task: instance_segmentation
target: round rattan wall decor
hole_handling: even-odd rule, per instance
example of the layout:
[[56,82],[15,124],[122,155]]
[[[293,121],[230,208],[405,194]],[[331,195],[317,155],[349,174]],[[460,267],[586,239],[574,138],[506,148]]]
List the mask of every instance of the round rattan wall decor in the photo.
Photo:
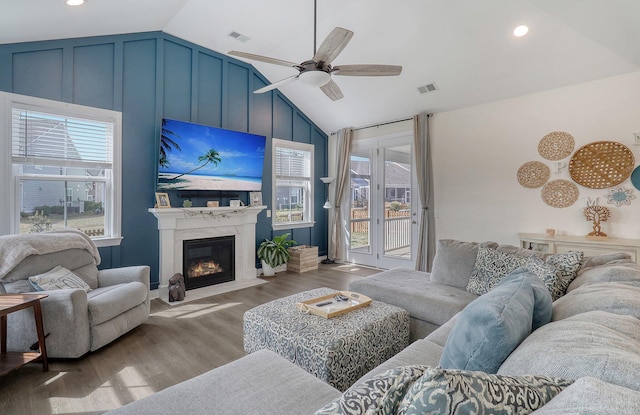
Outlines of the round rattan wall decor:
[[579,195],[579,191],[577,186],[569,181],[563,179],[559,179],[548,182],[542,189],[541,193],[543,201],[548,205],[557,208],[564,208],[573,205],[577,200]]
[[518,181],[523,187],[530,188],[536,188],[540,187],[546,183],[550,176],[550,170],[548,166],[541,162],[537,161],[530,161],[525,163],[518,169],[517,176]]
[[539,154],[544,158],[548,160],[554,161],[563,159],[569,156],[575,147],[575,140],[571,135],[565,132],[555,131],[544,136],[539,142],[538,149]]
[[577,183],[586,187],[594,189],[600,189],[612,187],[628,179],[633,170],[634,164],[634,156],[630,149],[621,143],[610,141],[598,141],[584,146],[577,150],[572,157],[569,163],[569,173],[572,179]]

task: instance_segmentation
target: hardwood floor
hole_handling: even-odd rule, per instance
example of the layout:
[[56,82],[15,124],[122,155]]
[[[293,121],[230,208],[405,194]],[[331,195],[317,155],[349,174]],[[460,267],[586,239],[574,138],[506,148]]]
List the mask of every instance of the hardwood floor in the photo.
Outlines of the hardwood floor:
[[319,270],[302,273],[283,272],[272,278],[266,278],[267,283],[175,306],[171,306],[156,299],[152,300],[150,317],[147,322],[110,344],[79,359],[69,360],[51,359],[48,373],[42,372],[42,363],[31,363],[0,378],[0,414],[9,415],[44,414],[100,414],[163,389],[244,356],[242,318],[246,310],[272,300],[319,287],[345,289],[352,280],[379,272],[378,270],[352,265],[319,265]]

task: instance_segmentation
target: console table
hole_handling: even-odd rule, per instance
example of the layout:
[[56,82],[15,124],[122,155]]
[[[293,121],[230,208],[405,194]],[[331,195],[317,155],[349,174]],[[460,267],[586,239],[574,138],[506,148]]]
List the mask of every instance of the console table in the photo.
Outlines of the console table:
[[584,252],[585,256],[591,256],[612,253],[626,253],[630,255],[633,262],[640,263],[640,240],[611,238],[601,239],[591,239],[584,236],[572,236],[564,235],[548,236],[544,234],[519,233],[520,244],[522,248],[529,249],[546,253],[566,253],[570,251],[579,251]]
[[[47,294],[1,294],[0,300],[0,376],[7,373],[39,358],[43,359],[42,360],[44,372],[48,371],[48,364],[40,300],[47,297]],[[8,314],[24,309],[33,307],[39,348],[39,352],[7,352],[7,318]]]

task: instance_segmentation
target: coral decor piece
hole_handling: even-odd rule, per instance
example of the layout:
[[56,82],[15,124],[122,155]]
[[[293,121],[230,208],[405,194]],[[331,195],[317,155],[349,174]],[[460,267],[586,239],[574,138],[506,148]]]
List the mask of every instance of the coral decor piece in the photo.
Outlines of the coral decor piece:
[[548,160],[555,161],[563,159],[569,156],[573,150],[575,145],[575,140],[571,135],[565,132],[555,131],[544,136],[539,142],[538,149],[539,154],[544,158]]
[[613,189],[610,189],[608,194],[606,195],[607,199],[607,203],[611,204],[615,204],[615,206],[619,207],[623,205],[631,205],[631,200],[637,198],[633,193],[633,189],[627,189],[623,187],[618,187]]
[[585,207],[583,212],[586,220],[593,222],[593,231],[586,236],[591,237],[607,237],[607,234],[601,231],[601,222],[607,221],[610,216],[610,211],[607,207],[601,206],[594,205]]

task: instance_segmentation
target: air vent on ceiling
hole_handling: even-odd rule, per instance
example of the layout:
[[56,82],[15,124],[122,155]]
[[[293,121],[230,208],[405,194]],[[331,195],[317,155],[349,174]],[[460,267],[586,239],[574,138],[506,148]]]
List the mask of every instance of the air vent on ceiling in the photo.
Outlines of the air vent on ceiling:
[[434,82],[433,82],[426,85],[418,87],[418,91],[422,94],[423,94],[436,91],[438,90],[438,88]]
[[247,42],[250,38],[247,36],[237,32],[234,31],[230,33],[229,36],[234,38],[242,42]]

